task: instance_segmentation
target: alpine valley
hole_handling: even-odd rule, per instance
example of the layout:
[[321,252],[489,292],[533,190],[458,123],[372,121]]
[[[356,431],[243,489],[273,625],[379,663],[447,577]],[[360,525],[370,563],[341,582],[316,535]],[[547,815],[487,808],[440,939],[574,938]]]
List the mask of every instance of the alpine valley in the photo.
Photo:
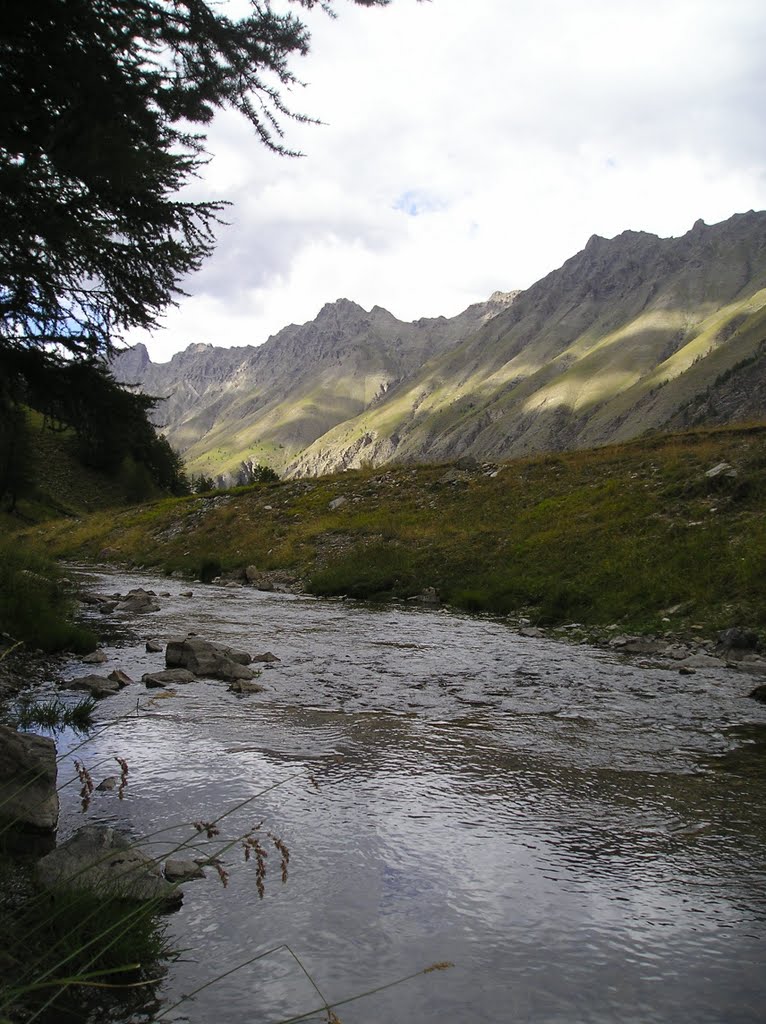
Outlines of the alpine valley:
[[143,344],[123,352],[113,362],[117,379],[163,398],[155,415],[172,445],[182,454],[190,473],[216,477],[222,483],[234,481],[243,467],[264,464],[289,477],[313,476],[368,464],[438,462],[464,457],[495,461],[533,453],[591,447],[631,439],[646,432],[760,419],[766,415],[766,212],[748,212],[710,227],[700,220],[683,237],[666,239],[630,230],[608,240],[594,235],[579,254],[523,292],[497,293],[455,317],[402,322],[377,305],[369,312],[345,298],[326,305],[309,324],[288,326],[259,346],[223,347],[192,345],[163,365],[152,363]]

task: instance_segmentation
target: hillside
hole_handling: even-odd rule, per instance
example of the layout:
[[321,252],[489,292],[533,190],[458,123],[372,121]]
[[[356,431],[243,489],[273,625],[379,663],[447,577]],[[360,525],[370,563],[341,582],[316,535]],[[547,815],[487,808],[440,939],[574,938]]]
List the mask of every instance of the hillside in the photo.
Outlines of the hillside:
[[165,364],[151,364],[144,345],[120,354],[113,364],[116,376],[127,384],[138,384],[146,392],[167,397],[156,413],[170,442],[182,454],[191,473],[220,476],[229,483],[242,462],[248,458],[283,472],[292,460],[318,437],[380,403],[391,388],[408,379],[435,355],[448,350],[514,300],[514,294],[497,293],[484,303],[476,304],[454,318],[421,319],[413,323],[403,323],[378,306],[369,311],[343,298],[324,307],[312,323],[286,327],[260,347],[215,348],[209,345],[192,345]]
[[47,523],[25,532],[20,539],[59,556],[125,562],[208,580],[218,574],[262,586],[306,589],[317,594],[410,599],[433,587],[440,600],[457,608],[523,614],[538,624],[580,624],[658,630],[766,625],[764,498],[766,491],[766,427],[758,425],[663,435],[588,451],[532,457],[508,462],[371,468],[315,479],[290,480],[92,515],[78,522]]
[[683,237],[666,239],[629,230],[609,240],[594,236],[583,250],[523,293],[500,293],[454,317],[403,323],[378,306],[369,312],[344,298],[326,306],[308,325],[286,327],[260,347],[227,348],[193,345],[166,364],[152,364],[142,346],[121,355],[115,364],[120,378],[168,398],[157,413],[171,442],[183,454],[191,473],[233,474],[243,460],[265,463],[290,476],[312,476],[362,465],[451,459],[464,455],[486,460],[628,440],[650,430],[735,422],[766,415],[765,355],[766,329],[766,213],[749,212],[710,227],[700,221]]
[[410,380],[389,393],[381,405],[317,440],[296,462],[292,471],[299,475],[328,471],[361,461],[445,459],[462,455],[493,458],[586,447],[633,438],[648,430],[694,423],[729,422],[766,415],[763,390],[747,389],[747,402],[736,401],[731,384],[715,418],[709,408],[709,390],[740,364],[750,363],[751,370],[739,380],[751,380],[766,334],[766,213],[749,213],[708,228],[701,222],[680,239],[662,239],[646,233],[626,232],[610,240],[593,237],[583,251],[516,298],[514,303],[457,347],[429,362]]

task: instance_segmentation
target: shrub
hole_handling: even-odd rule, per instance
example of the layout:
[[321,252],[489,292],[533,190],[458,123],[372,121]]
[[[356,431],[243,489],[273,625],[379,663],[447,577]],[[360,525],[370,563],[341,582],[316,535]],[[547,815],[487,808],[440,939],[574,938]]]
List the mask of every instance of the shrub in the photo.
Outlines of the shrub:
[[39,648],[47,652],[67,650],[82,653],[93,650],[97,639],[91,631],[71,621],[72,601],[61,583],[58,571],[54,564],[21,548],[16,544],[7,543],[0,547],[0,630],[31,648]]
[[197,575],[199,580],[204,583],[208,583],[222,574],[222,566],[220,561],[213,558],[206,558],[200,563]]

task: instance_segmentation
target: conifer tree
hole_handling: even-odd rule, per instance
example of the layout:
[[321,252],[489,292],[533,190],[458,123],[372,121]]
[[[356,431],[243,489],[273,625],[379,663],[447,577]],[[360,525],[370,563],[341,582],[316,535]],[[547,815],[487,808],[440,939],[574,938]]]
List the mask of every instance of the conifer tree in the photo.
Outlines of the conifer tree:
[[[221,203],[184,201],[178,194],[204,163],[205,129],[218,109],[235,108],[249,121],[258,140],[271,150],[289,155],[281,127],[286,119],[307,120],[287,106],[282,93],[297,80],[288,65],[290,56],[307,52],[309,38],[305,24],[293,13],[276,13],[267,1],[252,0],[248,16],[229,18],[225,6],[204,0],[5,0],[0,25],[0,280],[0,349],[37,348],[53,358],[106,355],[126,329],[156,327],[160,313],[180,295],[179,282],[210,253]],[[297,7],[333,9],[330,0],[294,0]],[[383,6],[390,0],[353,0],[365,6]]]

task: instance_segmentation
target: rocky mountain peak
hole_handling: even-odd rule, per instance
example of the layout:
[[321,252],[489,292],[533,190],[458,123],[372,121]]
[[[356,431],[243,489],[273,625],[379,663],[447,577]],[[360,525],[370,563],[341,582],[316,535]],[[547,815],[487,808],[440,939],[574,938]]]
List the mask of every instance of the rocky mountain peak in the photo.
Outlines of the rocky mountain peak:
[[127,384],[136,383],[141,381],[147,368],[151,362],[148,350],[142,342],[130,348],[119,352],[116,357],[119,362],[119,378]]

